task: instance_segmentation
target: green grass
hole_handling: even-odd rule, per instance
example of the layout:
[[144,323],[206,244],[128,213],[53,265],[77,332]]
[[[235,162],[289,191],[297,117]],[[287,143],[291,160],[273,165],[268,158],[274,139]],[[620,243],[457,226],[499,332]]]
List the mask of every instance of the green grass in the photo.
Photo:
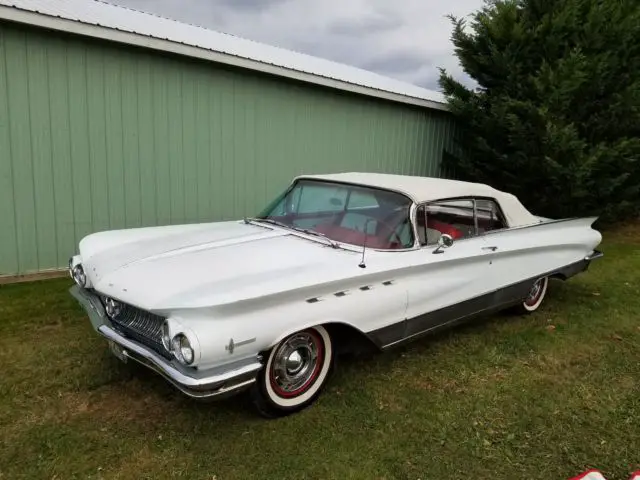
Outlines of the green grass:
[[503,314],[415,342],[404,348],[341,364],[329,387],[313,407],[293,416],[271,422],[257,417],[242,396],[214,404],[187,400],[157,376],[113,358],[67,290],[67,279],[0,287],[0,478],[188,478],[212,480],[270,478],[457,479],[467,472],[489,479],[565,479],[589,468],[600,468],[608,478],[626,479],[631,470],[640,468],[640,228],[607,233],[602,248],[606,255],[588,271],[565,283],[553,281],[543,308],[532,316],[514,317]]

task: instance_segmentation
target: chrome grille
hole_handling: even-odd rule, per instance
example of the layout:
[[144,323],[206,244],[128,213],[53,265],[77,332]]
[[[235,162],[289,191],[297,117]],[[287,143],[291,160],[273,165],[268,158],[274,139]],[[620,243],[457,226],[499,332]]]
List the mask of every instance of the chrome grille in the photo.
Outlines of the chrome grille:
[[162,344],[162,326],[165,318],[127,304],[121,304],[121,308],[117,315],[114,316],[110,319],[114,326],[126,336],[152,349],[167,358],[172,358]]

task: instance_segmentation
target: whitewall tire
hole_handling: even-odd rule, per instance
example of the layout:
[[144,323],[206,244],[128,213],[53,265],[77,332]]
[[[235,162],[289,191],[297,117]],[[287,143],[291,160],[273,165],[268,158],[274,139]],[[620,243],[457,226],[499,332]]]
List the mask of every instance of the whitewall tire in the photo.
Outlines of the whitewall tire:
[[320,393],[327,381],[334,367],[334,350],[330,335],[324,327],[318,326],[300,331],[288,336],[272,348],[266,355],[265,367],[260,371],[252,392],[253,401],[260,413],[265,416],[270,417],[282,416],[301,410],[313,403]]
[[526,298],[519,307],[520,313],[531,313],[537,310],[542,303],[546,295],[549,279],[548,277],[543,277],[535,281]]

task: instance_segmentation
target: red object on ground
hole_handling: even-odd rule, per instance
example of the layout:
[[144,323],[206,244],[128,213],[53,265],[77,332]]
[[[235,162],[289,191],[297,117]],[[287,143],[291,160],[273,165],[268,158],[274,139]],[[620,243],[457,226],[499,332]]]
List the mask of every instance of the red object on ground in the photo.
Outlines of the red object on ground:
[[[606,479],[601,472],[595,469],[591,469],[567,480],[606,480]],[[637,472],[633,472],[629,478],[629,480],[640,480],[640,471],[635,471]]]
[[573,477],[567,480],[606,480],[598,470],[592,469],[582,473],[577,476]]

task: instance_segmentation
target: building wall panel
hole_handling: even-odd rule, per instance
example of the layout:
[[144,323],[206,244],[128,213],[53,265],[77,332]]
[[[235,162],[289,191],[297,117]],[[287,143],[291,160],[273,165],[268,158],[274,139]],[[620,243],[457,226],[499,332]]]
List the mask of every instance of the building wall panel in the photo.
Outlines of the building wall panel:
[[13,168],[11,160],[12,154],[10,139],[11,135],[11,130],[9,118],[9,109],[8,90],[6,70],[7,63],[6,52],[6,35],[0,29],[0,160],[0,272],[16,272],[19,268],[17,238],[17,222],[15,217],[16,209],[15,205],[14,178]]
[[439,176],[443,150],[451,147],[454,125],[446,113],[351,94],[169,55],[0,22],[0,275],[23,274],[64,267],[80,239],[90,233],[107,229],[233,219],[256,213],[297,174],[337,172],[355,170]]

